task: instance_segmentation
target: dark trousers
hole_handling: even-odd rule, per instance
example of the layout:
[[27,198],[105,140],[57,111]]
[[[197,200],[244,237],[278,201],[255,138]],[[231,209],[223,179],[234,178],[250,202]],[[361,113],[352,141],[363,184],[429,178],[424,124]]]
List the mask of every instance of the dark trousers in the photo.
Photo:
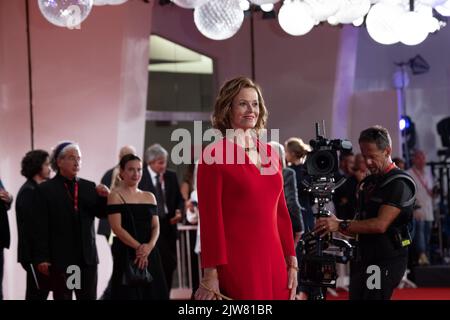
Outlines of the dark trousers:
[[3,286],[2,288],[3,280],[3,274],[4,256],[4,249],[0,247],[0,300],[3,300]]
[[168,218],[160,219],[160,235],[157,244],[160,255],[166,281],[169,293],[172,287],[173,274],[177,266],[177,255],[176,248],[177,230],[175,225],[171,225]]
[[[104,291],[101,297],[100,296],[100,300],[111,300],[112,294],[112,275],[108,282],[107,286]],[[109,236],[107,236],[105,235],[108,245],[109,243]],[[110,245],[111,253],[112,255],[112,249]],[[100,230],[100,226],[99,224],[99,228]],[[109,227],[109,224],[108,225]]]
[[67,273],[65,268],[61,268],[52,266],[50,273],[51,288],[52,286],[54,300],[72,300],[72,291],[75,291],[76,299],[79,300],[96,300],[97,296],[97,264],[92,266],[81,266],[80,268],[81,274],[80,289],[76,289],[72,290],[68,288],[67,284],[67,280],[72,275]]
[[[34,267],[34,272],[36,279],[34,277],[32,269],[30,264],[23,264],[22,262],[22,266],[27,273],[26,280],[26,291],[25,300],[31,300],[38,301],[47,300],[50,289],[50,281],[49,277],[42,274],[38,271],[36,267]],[[39,288],[36,286],[39,285]]]
[[[308,300],[315,300],[322,296],[323,296],[324,300],[326,296],[326,288],[317,287],[301,285],[300,283],[301,281],[300,272],[298,272],[297,275],[297,284],[298,282],[297,290],[297,294],[301,292],[306,293],[308,297]],[[302,249],[300,245],[297,245],[296,250],[296,254],[299,265],[301,264],[302,259],[303,255],[302,253]]]
[[191,260],[192,282],[192,287],[194,294],[199,287],[199,284],[200,280],[198,255],[195,251],[195,246],[197,238],[197,230],[192,230],[188,232],[189,236],[190,246],[191,251],[187,254],[190,254]]
[[[350,277],[349,296],[350,300],[390,300],[394,289],[398,286],[405,273],[407,265],[407,256],[405,255],[388,260],[371,263],[355,262],[351,262]],[[374,277],[376,273],[369,269],[370,266],[379,266],[380,274],[379,288],[370,288],[370,284],[373,284]]]

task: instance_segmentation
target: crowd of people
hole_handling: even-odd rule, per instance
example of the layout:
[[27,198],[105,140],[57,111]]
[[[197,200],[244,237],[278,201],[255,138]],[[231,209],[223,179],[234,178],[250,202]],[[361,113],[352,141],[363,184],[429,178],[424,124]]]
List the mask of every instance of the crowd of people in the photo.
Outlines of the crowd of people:
[[[392,142],[388,131],[378,125],[362,131],[358,142],[362,154],[341,151],[335,180],[345,179],[345,183],[333,195],[335,213],[331,217],[315,219],[313,212],[314,201],[302,182],[308,177],[305,161],[312,148],[298,137],[289,138],[283,145],[273,141],[267,144],[259,140],[259,132],[266,127],[268,112],[259,86],[246,77],[238,77],[224,83],[217,97],[212,118],[212,125],[223,137],[207,146],[198,161],[190,165],[181,185],[175,172],[168,169],[168,152],[157,143],[147,149],[143,160],[138,157],[134,146],[125,146],[120,150],[118,164],[106,172],[99,185],[79,177],[82,156],[79,144],[69,141],[58,143],[50,154],[43,150],[32,150],[23,157],[21,173],[26,179],[15,200],[18,234],[18,261],[26,272],[26,300],[46,300],[51,290],[55,300],[71,300],[73,291],[78,299],[97,300],[97,269],[98,261],[94,225],[95,217],[100,218],[98,234],[104,235],[110,245],[113,258],[113,273],[102,299],[168,299],[177,263],[177,224],[183,221],[198,225],[196,251],[189,254],[196,258],[199,253],[203,273],[194,280],[192,298],[200,300],[225,299],[305,299],[314,294],[314,288],[299,286],[299,262],[303,257],[298,245],[305,231],[323,235],[336,231],[357,239],[358,251],[350,269],[350,299],[389,299],[405,272],[411,240],[417,264],[428,264],[430,255],[430,233],[433,221],[433,181],[426,165],[425,154],[418,149],[414,154],[411,168],[406,170],[392,161]],[[14,199],[0,181],[0,280],[3,272],[3,249],[10,246],[7,213]],[[131,285],[123,280],[130,260],[140,269],[149,271],[153,281]],[[367,288],[367,267],[374,264],[380,267],[383,275],[380,288]],[[80,269],[80,286],[68,287],[67,267],[74,265]]]

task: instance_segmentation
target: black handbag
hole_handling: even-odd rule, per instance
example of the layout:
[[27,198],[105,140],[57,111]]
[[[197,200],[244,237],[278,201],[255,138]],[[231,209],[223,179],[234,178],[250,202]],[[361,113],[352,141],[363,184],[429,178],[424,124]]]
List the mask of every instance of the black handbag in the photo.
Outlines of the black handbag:
[[148,284],[152,282],[153,278],[147,268],[141,269],[135,264],[133,259],[127,259],[127,263],[124,270],[122,277],[122,285],[127,286],[137,286],[144,285]]
[[[126,250],[126,262],[124,270],[122,277],[121,284],[125,286],[139,286],[148,284],[152,282],[153,278],[151,274],[148,269],[149,268],[140,269],[137,264],[134,263],[134,258],[130,255],[128,247]],[[134,234],[133,236],[136,240],[137,234],[133,215],[124,199],[120,193],[119,195],[123,202],[125,206],[131,222]]]

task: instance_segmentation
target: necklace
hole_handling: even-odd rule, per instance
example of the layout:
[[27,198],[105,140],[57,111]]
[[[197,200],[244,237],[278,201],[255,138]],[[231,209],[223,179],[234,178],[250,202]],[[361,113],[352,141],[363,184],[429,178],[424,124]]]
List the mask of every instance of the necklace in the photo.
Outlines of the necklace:
[[245,147],[244,150],[246,153],[250,152],[252,150],[257,150],[256,146],[252,146],[254,147]]

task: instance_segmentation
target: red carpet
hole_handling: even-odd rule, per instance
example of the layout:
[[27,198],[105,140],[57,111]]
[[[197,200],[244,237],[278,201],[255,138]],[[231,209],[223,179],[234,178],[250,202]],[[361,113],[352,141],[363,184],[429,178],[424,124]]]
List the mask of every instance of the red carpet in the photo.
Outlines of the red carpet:
[[[396,289],[393,295],[392,300],[450,300],[450,288],[406,288],[402,289]],[[348,292],[344,291],[337,291],[338,295],[339,296],[335,297],[330,294],[327,295],[327,300],[348,300]]]

